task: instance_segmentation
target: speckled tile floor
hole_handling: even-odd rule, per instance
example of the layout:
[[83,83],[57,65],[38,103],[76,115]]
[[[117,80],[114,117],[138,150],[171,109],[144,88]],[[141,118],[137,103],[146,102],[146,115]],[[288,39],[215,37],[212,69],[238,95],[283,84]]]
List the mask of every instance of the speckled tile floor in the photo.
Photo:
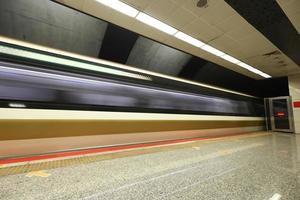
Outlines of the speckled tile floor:
[[42,171],[37,174],[31,173],[6,176],[0,177],[0,199],[79,199],[92,200],[99,199],[103,200],[126,199],[181,199],[209,199],[268,200],[275,194],[280,194],[282,199],[300,200],[300,135],[275,133],[267,135],[258,135],[254,137],[231,137],[227,139],[212,142],[208,141],[198,141],[188,145],[184,148],[132,156],[101,161],[92,163]]

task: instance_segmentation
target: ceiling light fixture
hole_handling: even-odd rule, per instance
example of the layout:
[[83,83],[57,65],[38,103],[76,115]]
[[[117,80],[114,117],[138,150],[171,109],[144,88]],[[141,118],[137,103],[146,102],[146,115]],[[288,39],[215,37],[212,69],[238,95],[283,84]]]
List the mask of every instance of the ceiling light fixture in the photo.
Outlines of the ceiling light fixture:
[[220,57],[232,63],[236,64],[241,62],[241,61],[229,55],[226,54]]
[[271,76],[251,66],[245,63],[241,62],[236,64],[239,65],[239,66],[244,68],[263,77],[266,78],[271,78]]
[[200,47],[205,45],[205,43],[201,42],[201,41],[194,38],[184,33],[179,31],[180,32],[177,32],[174,36],[179,39],[192,45],[200,48]]
[[[244,68],[265,78],[271,78],[271,76],[245,63],[244,63],[237,59],[209,45],[186,34],[159,20],[142,12],[141,12],[134,8],[118,0],[96,0],[96,1],[131,17],[133,17],[142,22],[157,29],[170,35],[174,35],[174,37],[199,48],[210,53],[230,62],[238,65]],[[200,0],[197,5],[200,6],[205,6],[208,2],[205,0]],[[108,72],[108,69],[101,69],[107,73],[116,73],[113,71]],[[126,72],[122,72],[129,76],[133,76]]]
[[136,17],[139,12],[138,10],[118,0],[95,0],[98,2],[102,4],[118,11],[131,17]]
[[173,35],[177,32],[178,32],[178,30],[158,20],[144,13],[140,12],[136,17],[136,19],[146,24],[155,28],[168,34]]
[[259,74],[259,75],[265,78],[271,78],[271,76],[263,72],[262,72],[260,73]]
[[238,65],[254,73],[257,73],[255,74],[261,73],[261,71],[256,69],[256,68],[253,67],[247,64],[240,62],[242,63],[238,63]]
[[241,62],[237,64],[239,65],[239,66],[249,70],[250,68],[254,68],[249,65],[245,63]]
[[225,53],[211,46],[206,44],[207,45],[205,45],[200,48],[210,53],[220,57],[224,55]]

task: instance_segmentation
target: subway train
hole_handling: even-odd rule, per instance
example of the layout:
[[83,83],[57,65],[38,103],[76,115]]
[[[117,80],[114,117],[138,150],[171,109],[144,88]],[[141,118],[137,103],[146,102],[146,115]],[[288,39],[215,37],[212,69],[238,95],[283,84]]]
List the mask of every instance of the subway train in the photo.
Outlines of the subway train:
[[47,48],[5,38],[0,38],[0,96],[0,158],[4,158],[37,154],[110,146],[123,145],[190,138],[230,135],[262,130],[264,129],[264,109],[262,99],[241,93],[203,84],[133,68],[110,62]]

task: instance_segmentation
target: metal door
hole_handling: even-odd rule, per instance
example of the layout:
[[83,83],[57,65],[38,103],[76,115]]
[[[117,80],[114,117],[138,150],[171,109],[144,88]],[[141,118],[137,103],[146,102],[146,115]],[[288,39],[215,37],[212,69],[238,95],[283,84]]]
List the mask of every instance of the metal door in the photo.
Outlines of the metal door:
[[289,96],[284,96],[286,97],[282,97],[266,98],[265,101],[266,121],[266,126],[268,130],[276,131],[289,132],[293,133],[294,131],[293,117],[291,99]]

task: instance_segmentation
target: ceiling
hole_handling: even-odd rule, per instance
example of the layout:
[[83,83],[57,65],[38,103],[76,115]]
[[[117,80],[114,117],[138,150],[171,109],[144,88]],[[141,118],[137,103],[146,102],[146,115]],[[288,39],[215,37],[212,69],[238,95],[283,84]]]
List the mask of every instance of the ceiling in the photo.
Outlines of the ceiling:
[[[274,77],[286,76],[291,74],[300,73],[300,68],[287,56],[283,53],[261,33],[251,25],[223,0],[208,0],[208,6],[204,8],[200,8],[196,6],[197,0],[135,0],[124,0],[122,1],[172,26],[177,29],[237,58],[242,61]],[[191,54],[208,60],[232,70],[256,79],[260,79],[261,77],[249,71],[195,47],[153,28],[125,15],[111,9],[93,0],[56,0],[59,2],[99,18],[110,22],[165,44],[176,48]],[[294,0],[285,0],[291,2]]]
[[298,0],[277,0],[278,3],[296,29],[300,35],[300,1]]

